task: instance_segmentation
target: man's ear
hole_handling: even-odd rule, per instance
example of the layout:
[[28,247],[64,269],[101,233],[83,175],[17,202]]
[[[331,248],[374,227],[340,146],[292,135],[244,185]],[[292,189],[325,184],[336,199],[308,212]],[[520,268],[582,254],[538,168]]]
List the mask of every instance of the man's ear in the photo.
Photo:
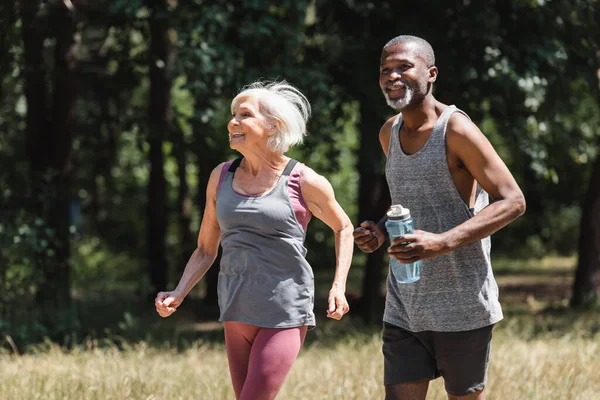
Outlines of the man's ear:
[[428,81],[429,83],[433,83],[436,81],[438,73],[438,70],[436,66],[433,66],[428,69],[429,78],[428,76]]

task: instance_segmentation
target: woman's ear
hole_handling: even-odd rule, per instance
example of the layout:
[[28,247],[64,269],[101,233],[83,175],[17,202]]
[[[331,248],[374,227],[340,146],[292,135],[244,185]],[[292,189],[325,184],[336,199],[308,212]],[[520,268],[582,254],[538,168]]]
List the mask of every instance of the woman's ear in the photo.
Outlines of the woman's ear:
[[268,125],[269,129],[268,135],[270,136],[272,136],[274,135],[280,131],[281,121],[277,119],[272,119]]

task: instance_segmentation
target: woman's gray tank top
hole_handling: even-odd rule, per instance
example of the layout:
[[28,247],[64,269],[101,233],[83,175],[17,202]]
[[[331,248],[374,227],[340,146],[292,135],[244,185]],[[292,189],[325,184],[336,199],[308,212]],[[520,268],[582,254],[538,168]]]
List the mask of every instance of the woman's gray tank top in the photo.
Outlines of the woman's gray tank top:
[[236,321],[267,328],[281,328],[301,326],[315,327],[314,305],[314,278],[312,269],[305,257],[307,251],[304,246],[305,232],[297,220],[288,192],[288,182],[289,176],[297,161],[290,160],[274,189],[265,195],[256,197],[243,195],[234,191],[232,184],[235,171],[241,161],[239,157],[230,166],[218,190],[216,202],[216,212],[221,231],[221,243],[223,250],[218,281],[218,293],[220,312],[220,321]]
[[[390,273],[387,279],[387,294],[384,321],[411,331],[461,331],[475,329],[498,322],[503,316],[498,297],[498,288],[493,275],[490,257],[490,237],[456,249],[450,254],[422,261],[421,280],[410,284],[398,284]],[[446,152],[446,129],[449,118],[455,112],[463,112],[454,106],[448,106],[443,112],[435,125],[427,142],[418,152],[408,155],[402,150],[399,132],[403,121],[400,113],[392,128],[386,167],[386,176],[393,204],[399,204],[410,209],[416,229],[436,233],[445,232],[463,223],[475,215],[489,203],[488,194],[477,184],[475,206],[471,210],[459,194],[448,167]]]

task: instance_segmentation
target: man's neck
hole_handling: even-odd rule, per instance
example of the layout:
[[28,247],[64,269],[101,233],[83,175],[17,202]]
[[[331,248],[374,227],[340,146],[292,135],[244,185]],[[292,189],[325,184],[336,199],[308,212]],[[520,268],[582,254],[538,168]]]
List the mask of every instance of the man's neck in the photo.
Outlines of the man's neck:
[[439,114],[437,109],[438,107],[438,102],[432,95],[428,95],[419,103],[409,108],[404,109],[401,113],[403,120],[403,128],[408,132],[418,131],[422,127],[428,124],[429,121],[437,121]]

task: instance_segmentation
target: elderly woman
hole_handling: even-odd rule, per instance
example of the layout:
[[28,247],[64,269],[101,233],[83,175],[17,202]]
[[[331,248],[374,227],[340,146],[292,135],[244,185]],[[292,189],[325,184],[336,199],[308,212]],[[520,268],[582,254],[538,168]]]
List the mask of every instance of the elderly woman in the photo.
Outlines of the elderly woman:
[[158,293],[155,302],[157,312],[163,317],[171,315],[214,262],[220,242],[223,248],[218,286],[220,319],[223,323],[230,372],[236,399],[251,400],[275,398],[300,350],[308,328],[315,327],[314,302],[314,279],[311,267],[306,260],[304,242],[308,222],[313,214],[324,222],[335,232],[336,268],[328,302],[327,317],[339,320],[349,309],[345,295],[346,280],[353,252],[353,228],[350,220],[336,200],[330,182],[305,165],[284,155],[291,146],[302,142],[311,109],[306,97],[294,87],[283,81],[267,83],[257,82],[245,88],[233,100],[231,106],[232,118],[228,124],[230,147],[243,155],[235,160],[218,165],[212,172],[207,189],[207,202],[198,239],[198,246],[192,255],[175,290]]

